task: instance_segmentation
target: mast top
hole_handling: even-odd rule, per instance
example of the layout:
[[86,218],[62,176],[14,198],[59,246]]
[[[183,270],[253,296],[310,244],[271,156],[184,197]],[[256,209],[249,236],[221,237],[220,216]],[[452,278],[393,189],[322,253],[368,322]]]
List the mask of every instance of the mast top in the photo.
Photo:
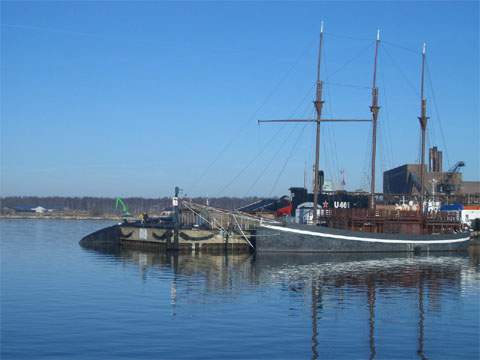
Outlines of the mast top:
[[325,22],[321,21],[320,34],[319,48],[318,53],[317,72],[317,97],[316,101],[321,101],[321,96],[318,96],[321,94],[318,94],[318,83],[319,85],[321,81],[320,78],[320,73],[321,61],[323,42],[324,27],[324,23]]
[[380,42],[380,29],[378,29],[376,38],[375,47],[374,66],[374,67],[372,87],[373,91],[378,91],[376,86],[377,68],[377,64],[378,50]]
[[424,90],[424,84],[425,66],[426,48],[426,42],[423,43],[422,52],[422,61],[421,80],[421,100],[424,101],[425,101]]

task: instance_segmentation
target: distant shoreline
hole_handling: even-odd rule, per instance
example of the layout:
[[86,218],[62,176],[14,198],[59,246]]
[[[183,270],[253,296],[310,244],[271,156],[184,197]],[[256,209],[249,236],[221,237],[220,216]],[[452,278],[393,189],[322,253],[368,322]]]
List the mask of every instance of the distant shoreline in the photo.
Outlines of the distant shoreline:
[[74,215],[19,215],[17,214],[13,215],[9,215],[1,214],[0,219],[6,219],[17,220],[21,219],[30,220],[105,220],[120,221],[123,219],[120,217],[111,215],[99,216]]

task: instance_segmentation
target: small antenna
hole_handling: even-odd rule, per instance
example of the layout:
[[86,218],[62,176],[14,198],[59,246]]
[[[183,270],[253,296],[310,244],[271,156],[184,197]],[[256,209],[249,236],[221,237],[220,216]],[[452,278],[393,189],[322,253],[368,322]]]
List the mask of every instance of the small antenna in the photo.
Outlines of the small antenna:
[[422,54],[425,54],[426,52],[426,42],[424,42],[423,45]]
[[380,29],[377,29],[377,36],[376,40],[379,41],[380,41]]
[[321,25],[320,32],[323,33],[324,29],[324,23],[325,22],[321,21]]

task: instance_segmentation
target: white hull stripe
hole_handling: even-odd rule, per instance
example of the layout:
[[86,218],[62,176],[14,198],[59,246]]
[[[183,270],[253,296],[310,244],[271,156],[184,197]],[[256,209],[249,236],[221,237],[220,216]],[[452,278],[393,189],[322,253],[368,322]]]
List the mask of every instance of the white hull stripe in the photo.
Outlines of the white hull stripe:
[[367,242],[386,243],[413,244],[444,244],[462,242],[466,241],[470,239],[470,237],[467,237],[455,239],[433,240],[409,240],[389,239],[371,238],[351,236],[316,232],[305,230],[296,229],[285,227],[269,225],[262,224],[261,227],[280,231],[293,233],[305,235],[309,235],[328,238],[332,238],[346,240],[350,240]]

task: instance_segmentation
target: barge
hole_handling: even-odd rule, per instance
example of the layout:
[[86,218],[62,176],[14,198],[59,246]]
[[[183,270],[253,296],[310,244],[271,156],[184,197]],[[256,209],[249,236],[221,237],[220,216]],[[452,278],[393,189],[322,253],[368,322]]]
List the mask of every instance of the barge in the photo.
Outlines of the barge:
[[130,220],[124,219],[122,223],[99,230],[86,236],[80,241],[80,245],[87,247],[120,247],[134,249],[148,249],[158,251],[204,252],[216,253],[223,252],[231,253],[248,252],[254,251],[254,246],[250,241],[252,228],[247,228],[242,220],[227,213],[222,213],[214,217],[202,208],[195,209],[195,205],[179,199],[179,188],[175,187],[175,195],[172,199],[172,209],[168,215],[154,218],[150,218],[147,214],[142,214],[139,220]]

